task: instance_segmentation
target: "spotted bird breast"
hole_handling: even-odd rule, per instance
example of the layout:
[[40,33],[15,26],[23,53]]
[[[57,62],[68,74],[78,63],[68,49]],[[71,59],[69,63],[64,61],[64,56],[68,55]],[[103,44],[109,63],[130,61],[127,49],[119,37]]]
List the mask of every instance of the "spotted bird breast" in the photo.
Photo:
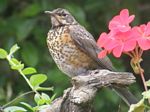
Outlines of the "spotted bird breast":
[[55,62],[61,71],[68,75],[70,77],[72,77],[80,74],[83,73],[92,68],[96,65],[94,61],[84,52],[81,49],[80,50],[71,37],[71,35],[69,33],[69,27],[65,26],[64,27],[60,27],[53,29],[50,30],[48,34],[47,41],[48,46],[49,50],[50,53]]

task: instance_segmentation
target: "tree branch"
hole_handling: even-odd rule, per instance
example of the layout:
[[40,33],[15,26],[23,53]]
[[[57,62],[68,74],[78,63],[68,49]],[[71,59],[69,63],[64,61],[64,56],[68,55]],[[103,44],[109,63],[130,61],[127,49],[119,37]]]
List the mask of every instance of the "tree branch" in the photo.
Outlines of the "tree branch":
[[52,104],[46,108],[43,109],[39,112],[91,112],[92,102],[98,89],[100,89],[100,88],[112,85],[122,86],[126,86],[131,84],[135,82],[135,78],[132,73],[122,72],[113,72],[106,70],[94,70],[92,71],[88,71],[88,73],[84,74],[82,74],[73,78],[72,77],[72,81],[73,87],[66,90],[65,91],[63,97],[58,98],[52,102]]

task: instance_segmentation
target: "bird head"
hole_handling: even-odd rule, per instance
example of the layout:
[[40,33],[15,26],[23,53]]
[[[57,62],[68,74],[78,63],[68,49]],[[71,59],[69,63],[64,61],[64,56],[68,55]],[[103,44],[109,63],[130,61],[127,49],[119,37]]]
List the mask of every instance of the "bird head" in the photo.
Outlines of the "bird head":
[[69,13],[70,12],[65,9],[60,8],[56,8],[58,9],[54,9],[53,11],[45,11],[46,14],[50,15],[51,21],[53,27],[62,26],[68,25],[77,24],[77,22],[73,16]]

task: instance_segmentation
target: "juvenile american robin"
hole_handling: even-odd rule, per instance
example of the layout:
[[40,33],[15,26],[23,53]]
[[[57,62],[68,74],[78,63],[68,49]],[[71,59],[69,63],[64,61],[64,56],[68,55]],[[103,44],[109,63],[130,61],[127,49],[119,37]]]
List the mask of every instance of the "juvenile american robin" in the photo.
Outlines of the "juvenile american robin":
[[[108,58],[108,57],[101,59],[97,58],[98,53],[102,50],[96,44],[96,42],[92,35],[82,26],[78,23],[75,19],[66,9],[58,8],[51,11],[45,11],[46,14],[50,15],[52,27],[48,33],[47,39],[47,43],[49,51],[52,57],[60,70],[70,77],[78,76],[79,75],[84,73],[89,70],[100,69],[107,69],[113,71],[114,69],[111,62]],[[119,88],[114,88],[124,101],[129,105],[138,102],[135,98],[126,88],[122,88],[118,87]]]

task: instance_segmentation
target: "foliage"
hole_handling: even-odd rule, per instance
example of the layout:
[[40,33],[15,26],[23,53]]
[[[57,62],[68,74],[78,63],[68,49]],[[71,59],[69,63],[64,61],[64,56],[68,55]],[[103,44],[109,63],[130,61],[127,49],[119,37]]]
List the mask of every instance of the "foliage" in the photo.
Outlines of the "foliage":
[[[11,69],[16,70],[20,73],[20,74],[25,80],[29,86],[35,94],[34,99],[37,105],[38,106],[33,107],[28,104],[24,102],[21,102],[21,104],[28,108],[34,112],[35,112],[41,108],[41,105],[43,108],[43,105],[46,106],[46,105],[43,104],[46,104],[50,104],[53,99],[55,95],[51,98],[47,95],[48,94],[42,93],[41,94],[37,91],[41,90],[43,91],[47,90],[46,91],[48,90],[49,91],[54,89],[50,87],[49,88],[47,87],[40,87],[42,86],[39,86],[47,80],[47,76],[44,74],[37,74],[37,72],[35,68],[30,67],[24,68],[24,64],[17,60],[14,56],[14,54],[19,48],[17,44],[16,44],[12,46],[9,53],[6,53],[8,52],[1,48],[0,49],[0,59],[6,59],[11,67]],[[28,111],[25,108],[17,106],[12,106],[6,107],[9,105],[15,100],[17,99],[17,98],[15,99],[7,104],[6,104],[0,108],[3,110],[5,111],[3,112],[15,112],[20,111],[18,112],[23,112]],[[27,75],[31,75],[29,79],[27,76]],[[27,95],[26,93],[20,96]],[[29,91],[28,93],[30,93]]]
[[[136,18],[133,24],[144,23],[149,20],[150,15],[148,6],[149,8],[150,0],[88,0],[71,0],[73,1],[65,0],[0,0],[0,47],[8,50],[14,43],[18,43],[21,48],[21,50],[15,54],[15,57],[25,63],[26,66],[31,66],[37,68],[37,70],[43,73],[47,73],[48,81],[44,83],[44,86],[53,85],[55,86],[54,93],[57,93],[57,96],[60,96],[63,92],[64,89],[70,86],[70,82],[66,76],[59,71],[49,54],[48,49],[46,43],[46,39],[47,33],[50,28],[50,21],[48,17],[42,13],[46,10],[51,10],[59,7],[66,8],[76,17],[77,21],[85,27],[88,31],[92,33],[95,38],[99,37],[100,32],[106,31],[108,22],[112,17],[118,13],[120,9],[127,8],[130,12],[135,14]],[[3,105],[8,102],[15,97],[18,96],[26,91],[29,91],[30,89],[26,84],[21,76],[17,72],[10,70],[6,62],[0,59],[0,105]],[[105,112],[110,111],[115,112],[121,108],[121,112],[127,112],[127,106],[118,98],[116,94],[109,90],[103,89],[97,96],[94,102],[95,112],[103,111]],[[128,61],[129,60],[126,56],[122,56],[124,57],[120,59],[111,58],[118,70],[123,71],[131,71]],[[142,63],[145,71],[146,78],[149,78],[150,71],[149,66],[150,61],[149,58],[149,53],[145,53],[143,56],[143,59],[148,61]],[[35,105],[32,99],[33,95],[32,94],[22,97],[15,101],[12,105],[18,105],[18,102],[24,101],[30,103],[30,105]],[[129,86],[136,96],[139,96],[141,85],[141,81],[137,80],[139,86],[135,85]],[[48,94],[53,95],[52,91]]]

